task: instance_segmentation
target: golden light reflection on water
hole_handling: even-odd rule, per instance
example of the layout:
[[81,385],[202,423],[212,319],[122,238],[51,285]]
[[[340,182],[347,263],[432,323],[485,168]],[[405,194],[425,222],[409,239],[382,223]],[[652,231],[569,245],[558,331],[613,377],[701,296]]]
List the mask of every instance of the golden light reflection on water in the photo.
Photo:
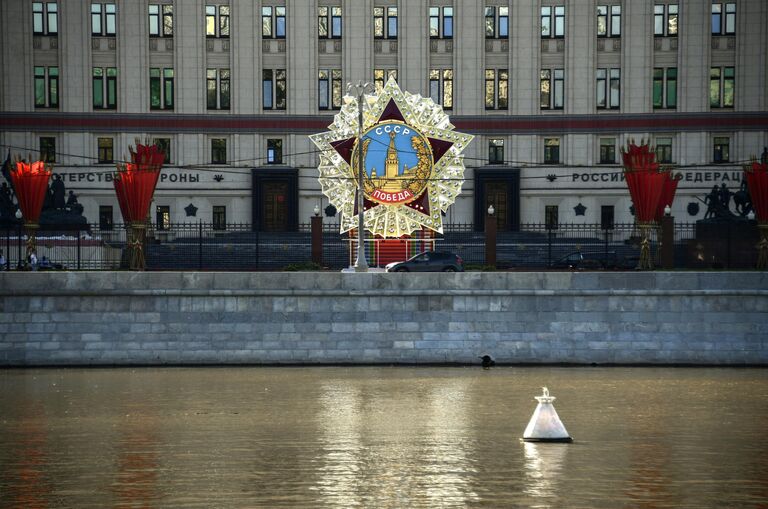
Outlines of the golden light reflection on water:
[[[180,368],[172,369],[0,370],[0,507],[123,507],[396,508],[483,507],[707,508],[768,506],[768,376],[766,370],[571,368],[496,368],[489,371],[466,368]],[[571,444],[522,443],[519,438],[532,414],[542,385],[547,385],[557,397],[556,409],[577,442]]]

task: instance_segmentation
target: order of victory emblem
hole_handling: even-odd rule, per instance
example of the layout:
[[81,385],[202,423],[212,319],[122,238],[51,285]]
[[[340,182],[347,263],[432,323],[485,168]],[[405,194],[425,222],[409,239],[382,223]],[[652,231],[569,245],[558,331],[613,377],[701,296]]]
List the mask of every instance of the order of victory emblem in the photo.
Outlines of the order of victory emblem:
[[355,98],[349,97],[327,132],[311,135],[310,139],[320,149],[319,180],[323,193],[341,213],[341,234],[358,227],[358,142],[362,143],[365,230],[385,238],[399,237],[424,227],[442,234],[442,214],[455,202],[464,181],[464,166],[462,152],[472,139],[472,135],[455,132],[446,113],[430,99],[401,91],[396,82],[391,78],[377,94],[365,96],[366,104],[363,115],[362,136],[358,136],[358,106]]

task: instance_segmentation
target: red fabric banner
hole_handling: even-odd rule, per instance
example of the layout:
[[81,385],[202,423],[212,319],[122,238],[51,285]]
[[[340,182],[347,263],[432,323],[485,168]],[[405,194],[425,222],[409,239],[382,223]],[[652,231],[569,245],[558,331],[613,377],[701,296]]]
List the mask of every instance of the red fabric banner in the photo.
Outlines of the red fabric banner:
[[747,181],[749,193],[754,211],[759,222],[764,223],[768,222],[768,163],[754,162],[745,168],[745,176]]
[[658,203],[656,214],[656,221],[660,222],[664,214],[664,210],[667,205],[672,206],[679,180],[680,180],[678,173],[678,179],[670,172],[665,173],[666,177],[663,182],[663,186],[661,196]]
[[48,167],[47,169],[43,161],[38,161],[30,164],[22,162],[16,163],[16,167],[11,169],[11,176],[20,208],[25,222],[30,223],[38,223],[48,187],[48,182],[52,173]]
[[622,149],[622,156],[624,165],[625,179],[634,205],[636,218],[639,222],[648,223],[656,220],[657,209],[661,200],[665,182],[668,178],[668,172],[659,172],[659,165],[655,161],[655,155],[648,144],[637,145],[630,143],[627,150]]
[[165,156],[163,152],[155,145],[150,146],[138,144],[135,150],[130,146],[131,162],[124,165],[118,165],[118,173],[113,182],[123,218],[126,223],[140,222],[146,219]]

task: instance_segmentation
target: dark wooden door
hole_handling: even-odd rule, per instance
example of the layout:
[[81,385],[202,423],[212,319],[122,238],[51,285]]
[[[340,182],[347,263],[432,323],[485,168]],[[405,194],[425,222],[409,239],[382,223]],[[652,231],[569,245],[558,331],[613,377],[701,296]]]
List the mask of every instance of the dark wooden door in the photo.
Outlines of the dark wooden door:
[[288,213],[288,195],[289,187],[287,182],[283,181],[265,181],[262,187],[262,201],[263,207],[262,212],[264,231],[287,231],[289,222]]
[[484,182],[484,188],[485,204],[484,209],[486,212],[491,204],[494,208],[494,215],[496,219],[497,231],[503,231],[507,229],[507,225],[509,209],[508,204],[508,183],[505,181],[496,181],[488,180]]

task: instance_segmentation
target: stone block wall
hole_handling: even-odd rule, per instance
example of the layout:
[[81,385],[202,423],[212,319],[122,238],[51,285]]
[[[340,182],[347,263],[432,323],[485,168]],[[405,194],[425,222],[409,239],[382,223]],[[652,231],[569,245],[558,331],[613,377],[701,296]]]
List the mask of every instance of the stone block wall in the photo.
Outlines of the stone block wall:
[[252,273],[0,272],[0,366],[177,364],[478,363],[477,356],[488,353],[502,363],[571,363],[768,365],[768,274],[756,272],[559,272],[537,273],[514,272],[441,274]]

